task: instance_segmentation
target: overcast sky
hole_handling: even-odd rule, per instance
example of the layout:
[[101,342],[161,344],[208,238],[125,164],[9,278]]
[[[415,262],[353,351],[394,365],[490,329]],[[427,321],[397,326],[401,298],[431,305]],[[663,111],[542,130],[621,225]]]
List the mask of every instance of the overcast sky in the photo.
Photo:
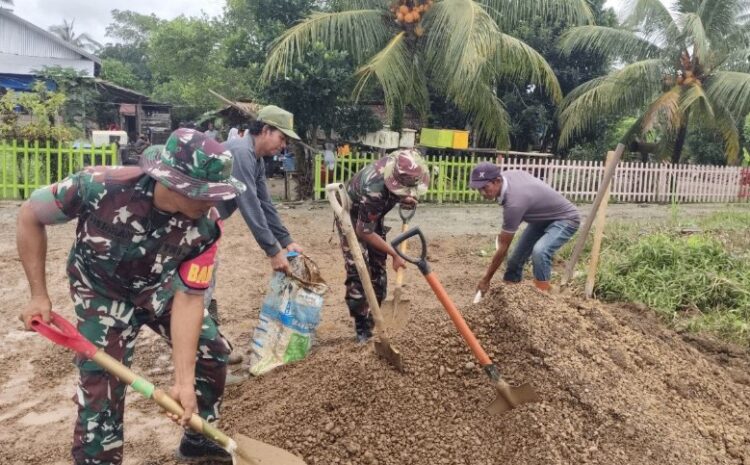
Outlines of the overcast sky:
[[[15,0],[14,13],[19,16],[45,29],[52,25],[61,24],[64,18],[69,21],[74,20],[74,31],[79,34],[84,32],[88,33],[96,40],[105,43],[113,40],[105,36],[105,28],[112,20],[110,12],[114,9],[130,10],[145,14],[155,13],[159,18],[171,19],[182,14],[189,16],[200,16],[203,12],[209,16],[216,16],[221,14],[226,0],[73,0]],[[607,5],[616,8],[625,0],[608,0]]]
[[220,15],[226,0],[71,0],[15,0],[14,13],[40,27],[46,29],[50,26],[62,23],[63,19],[70,21],[75,20],[74,31],[79,34],[84,32],[88,33],[95,39],[103,43],[112,42],[111,38],[105,37],[105,27],[112,22],[111,9],[130,10],[145,14],[153,13],[161,19],[171,19],[182,14],[189,16],[199,16],[204,12],[209,16]]

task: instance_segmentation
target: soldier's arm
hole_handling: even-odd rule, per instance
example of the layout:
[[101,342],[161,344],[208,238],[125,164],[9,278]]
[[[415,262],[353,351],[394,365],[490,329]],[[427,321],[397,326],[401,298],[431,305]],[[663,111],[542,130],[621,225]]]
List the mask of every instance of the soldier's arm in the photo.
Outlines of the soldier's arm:
[[29,303],[23,308],[19,317],[27,330],[31,329],[30,324],[31,318],[36,315],[41,315],[45,322],[49,322],[51,306],[46,283],[46,256],[47,248],[46,225],[64,223],[77,216],[86,208],[85,193],[87,185],[93,183],[92,178],[82,171],[55,184],[37,189],[23,205],[20,209],[17,221],[17,250],[29,284],[31,296]]
[[50,322],[51,303],[48,295],[45,271],[47,244],[46,226],[37,218],[29,202],[25,202],[20,209],[17,222],[17,247],[20,259],[30,287],[31,297],[30,301],[22,311],[20,317],[26,329],[31,330],[30,322],[32,317],[36,315],[41,315],[45,322]]
[[171,336],[173,348],[173,360],[175,371],[174,385],[171,390],[172,397],[180,403],[185,411],[181,418],[172,418],[185,426],[192,413],[197,412],[197,401],[195,393],[195,363],[204,312],[203,294],[191,294],[181,291],[176,291],[174,297],[171,314]]

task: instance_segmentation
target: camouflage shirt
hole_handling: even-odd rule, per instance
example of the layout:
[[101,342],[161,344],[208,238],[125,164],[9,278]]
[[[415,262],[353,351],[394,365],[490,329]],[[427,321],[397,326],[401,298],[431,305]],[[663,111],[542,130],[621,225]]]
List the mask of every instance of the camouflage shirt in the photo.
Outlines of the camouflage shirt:
[[126,301],[160,315],[176,290],[199,294],[204,291],[194,283],[210,280],[212,268],[194,272],[189,286],[177,271],[181,263],[196,257],[211,247],[219,239],[220,231],[216,221],[205,216],[195,221],[181,214],[162,212],[153,206],[155,181],[137,167],[91,167],[49,186],[36,190],[29,200],[39,221],[46,225],[63,223],[78,217],[76,239],[69,255],[67,269],[71,285],[87,288],[100,296],[119,301]]
[[383,173],[386,157],[383,158],[367,166],[354,175],[348,184],[347,191],[352,203],[351,212],[353,221],[356,217],[357,226],[360,226],[365,233],[373,233],[377,225],[391,209],[399,203],[399,197],[393,194],[386,188]]

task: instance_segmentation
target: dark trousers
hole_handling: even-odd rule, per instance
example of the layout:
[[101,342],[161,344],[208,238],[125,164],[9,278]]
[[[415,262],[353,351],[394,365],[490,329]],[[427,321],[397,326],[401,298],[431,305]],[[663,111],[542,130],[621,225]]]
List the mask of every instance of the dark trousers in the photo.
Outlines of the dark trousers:
[[[75,426],[72,453],[75,465],[118,465],[122,463],[124,434],[123,425],[126,385],[92,361],[76,356],[80,377],[74,401],[78,404],[78,416]],[[79,284],[71,288],[78,320],[78,329],[88,339],[112,357],[129,367],[132,362],[136,339],[142,327],[146,325],[170,342],[171,308],[157,317],[147,310],[99,296]],[[196,387],[199,415],[210,422],[218,419],[227,370],[226,364],[230,348],[212,319],[205,313],[196,354]]]
[[[336,227],[339,235],[342,252],[344,257],[346,273],[346,291],[345,300],[351,316],[361,315],[366,316],[369,312],[369,305],[367,301],[365,292],[353,259],[351,247],[337,218]],[[370,275],[370,279],[379,305],[384,300],[387,294],[387,271],[386,267],[387,255],[369,246],[364,242],[360,240],[357,245],[361,250]],[[382,218],[373,232],[385,240],[386,232]],[[356,224],[356,214],[352,214],[352,224]]]

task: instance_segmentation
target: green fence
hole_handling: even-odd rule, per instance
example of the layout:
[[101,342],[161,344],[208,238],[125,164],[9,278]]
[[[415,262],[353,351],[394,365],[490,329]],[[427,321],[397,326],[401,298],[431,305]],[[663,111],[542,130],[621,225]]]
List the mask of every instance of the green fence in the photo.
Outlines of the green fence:
[[86,166],[97,165],[114,165],[118,163],[117,150],[116,145],[84,148],[74,148],[68,145],[53,142],[5,141],[0,141],[0,199],[26,199],[36,188],[56,182]]
[[[442,203],[447,202],[478,202],[481,198],[479,192],[468,187],[470,173],[473,166],[482,161],[495,161],[495,156],[467,156],[450,157],[440,156],[425,156],[430,172],[430,183],[428,193],[419,200]],[[315,200],[325,200],[325,186],[330,183],[348,181],[358,171],[368,164],[379,158],[380,154],[372,153],[354,153],[345,157],[338,157],[333,170],[326,170],[322,154],[316,155],[314,161],[314,179],[313,194]]]

